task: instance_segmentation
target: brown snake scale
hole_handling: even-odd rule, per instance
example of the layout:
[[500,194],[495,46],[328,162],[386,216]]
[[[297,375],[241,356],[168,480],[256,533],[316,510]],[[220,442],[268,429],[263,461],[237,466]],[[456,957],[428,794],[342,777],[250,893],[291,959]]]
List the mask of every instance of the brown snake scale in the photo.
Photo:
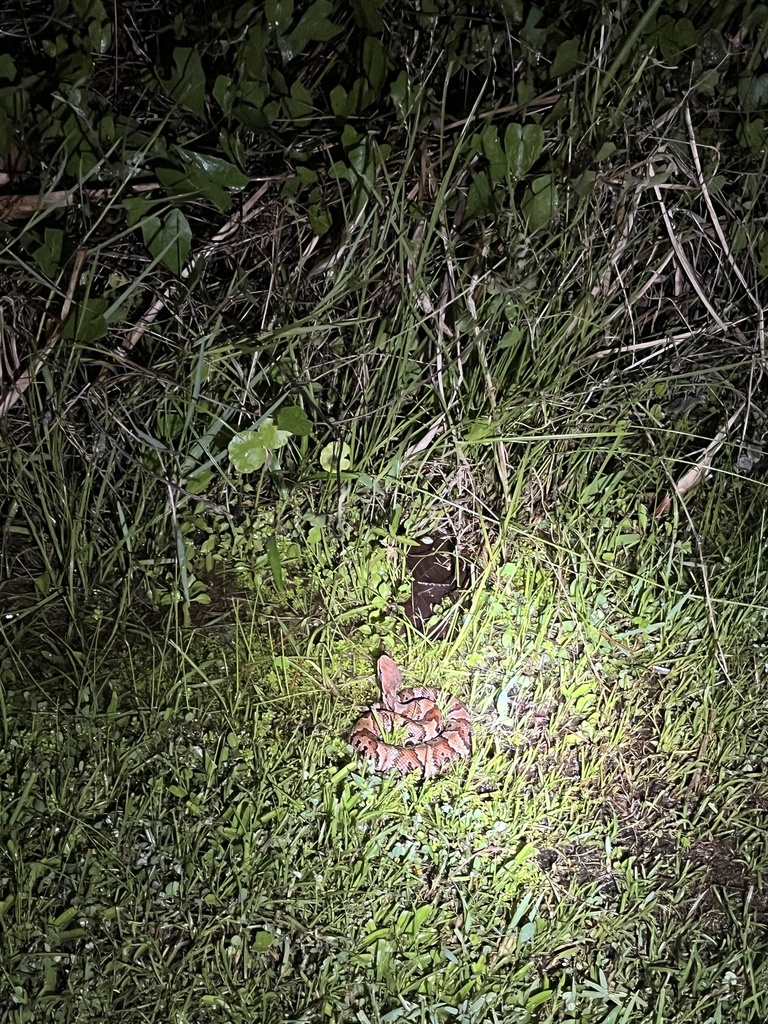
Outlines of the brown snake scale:
[[[405,773],[416,771],[426,778],[440,773],[457,760],[471,753],[472,726],[469,711],[461,701],[439,689],[423,686],[400,690],[402,676],[395,662],[384,654],[378,660],[377,671],[382,693],[382,701],[371,705],[355,722],[349,734],[349,743],[369,759],[375,771],[382,773],[390,771]],[[384,740],[381,733],[404,727],[407,734],[402,744],[393,744]]]

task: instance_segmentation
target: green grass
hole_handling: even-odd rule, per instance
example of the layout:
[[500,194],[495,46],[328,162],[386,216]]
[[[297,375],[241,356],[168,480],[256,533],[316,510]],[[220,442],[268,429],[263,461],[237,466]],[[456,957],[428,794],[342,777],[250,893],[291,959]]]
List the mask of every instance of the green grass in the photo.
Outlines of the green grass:
[[[2,251],[0,513],[0,1017],[11,1022],[441,1022],[545,1024],[740,1024],[768,1020],[768,909],[764,410],[765,186],[764,9],[752,3],[651,6],[641,20],[628,2],[611,11],[575,2],[495,9],[316,5],[312,11],[222,5],[213,15],[179,3],[167,14],[136,2],[118,25],[102,4],[59,5],[56,25],[25,11],[9,26],[22,43],[0,63],[0,154],[23,153],[26,171],[5,189],[30,196],[72,189],[73,205],[14,220]],[[443,686],[467,701],[476,722],[472,758],[430,782],[375,777],[343,739],[361,707],[375,696],[375,657],[385,648],[403,668],[406,682]],[[471,580],[460,602],[437,611],[441,640],[406,619],[409,547],[434,535],[450,538]],[[264,467],[241,474],[227,446],[241,431],[268,427]],[[29,367],[33,372],[19,401],[8,388]],[[312,433],[294,430],[298,406]]]

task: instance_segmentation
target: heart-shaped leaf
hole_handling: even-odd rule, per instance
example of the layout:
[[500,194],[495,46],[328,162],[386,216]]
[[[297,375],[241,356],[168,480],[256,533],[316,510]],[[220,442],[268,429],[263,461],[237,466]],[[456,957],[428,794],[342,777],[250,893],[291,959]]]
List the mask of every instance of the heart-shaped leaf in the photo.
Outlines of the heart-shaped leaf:
[[277,422],[280,429],[296,436],[307,436],[311,435],[312,429],[312,424],[303,409],[299,406],[288,406],[280,409],[277,416]]
[[265,448],[273,450],[283,447],[287,442],[291,435],[290,431],[280,429],[275,425],[271,419],[266,419],[258,428],[255,435],[257,442]]
[[327,472],[343,471],[349,469],[351,463],[350,459],[351,453],[351,449],[347,443],[336,442],[332,442],[323,447],[319,457],[322,468]]

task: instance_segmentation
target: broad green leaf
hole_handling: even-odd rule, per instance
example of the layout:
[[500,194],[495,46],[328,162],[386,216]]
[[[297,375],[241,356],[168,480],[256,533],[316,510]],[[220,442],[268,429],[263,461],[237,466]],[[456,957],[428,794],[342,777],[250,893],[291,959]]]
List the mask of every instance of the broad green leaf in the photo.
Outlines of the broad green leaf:
[[744,75],[739,78],[738,85],[738,95],[741,107],[744,111],[749,112],[768,105],[768,73],[759,76],[749,75]]
[[364,175],[368,161],[368,147],[366,141],[350,150],[348,154],[349,162],[352,168],[360,175]]
[[542,127],[533,123],[524,125],[512,124],[508,126],[505,132],[504,145],[510,175],[514,181],[522,178],[538,158],[543,147],[544,137]]
[[697,44],[697,32],[690,19],[684,18],[675,21],[670,16],[664,16],[659,19],[656,33],[656,37],[664,60],[671,64],[677,62],[683,51]]
[[332,222],[332,218],[329,212],[323,209],[317,204],[311,204],[308,209],[308,216],[310,225],[315,233],[321,237],[330,229]]
[[313,425],[307,416],[304,410],[299,406],[282,407],[277,414],[277,422],[280,429],[296,436],[307,436],[311,435]]
[[536,178],[527,190],[522,202],[522,211],[527,220],[529,231],[533,232],[541,228],[551,219],[557,208],[557,192],[552,176],[548,174]]
[[483,155],[488,159],[491,180],[494,185],[506,177],[508,165],[506,156],[499,142],[497,127],[489,123],[485,127],[480,138]]
[[188,222],[180,209],[172,209],[161,222],[158,217],[148,217],[141,223],[144,242],[153,257],[161,262],[177,276],[180,276],[189,253],[192,233]]
[[112,44],[112,23],[108,20],[103,21],[99,20],[94,20],[89,24],[88,36],[92,51],[102,55],[108,52]]
[[232,109],[233,97],[232,81],[231,77],[224,75],[219,75],[216,79],[212,91],[213,96],[227,117],[231,114]]
[[352,6],[357,23],[368,32],[377,33],[384,31],[384,22],[379,12],[379,8],[383,5],[384,0],[352,0]]
[[607,159],[615,153],[617,148],[613,142],[608,141],[603,144],[595,156],[593,161],[599,163]]
[[43,273],[49,278],[53,278],[60,265],[64,236],[62,229],[46,228],[44,236],[45,240],[43,245],[36,249],[32,254]]
[[538,27],[544,15],[543,9],[535,4],[532,4],[525,22],[519,32],[519,38],[533,50],[540,53],[545,44],[548,31],[548,27]]
[[488,171],[480,171],[470,185],[465,212],[465,219],[469,221],[486,217],[496,212],[496,204]]
[[244,81],[266,83],[266,67],[265,52],[268,41],[262,28],[261,24],[256,24],[249,29],[245,44],[240,54],[239,65]]
[[499,429],[497,425],[489,419],[481,419],[473,421],[466,422],[467,431],[465,441],[470,444],[485,443],[496,440],[499,435]]
[[[233,164],[221,158],[207,155],[183,148],[178,148],[178,152],[184,162],[190,169],[189,178],[199,184],[203,179],[207,179],[222,187],[235,188],[241,188],[248,184],[250,179]],[[200,191],[204,192],[204,188],[200,187]]]
[[525,1005],[527,1010],[530,1011],[536,1009],[544,1003],[551,1000],[555,994],[554,990],[546,989],[536,993],[528,999]]
[[232,200],[227,188],[241,188],[250,180],[233,164],[221,158],[197,153],[180,147],[175,150],[175,154],[181,162],[181,166],[159,166],[156,171],[157,176],[170,195],[202,195],[209,199],[223,212],[229,209]]
[[500,341],[499,344],[499,349],[516,348],[523,335],[522,334],[522,330],[517,326],[512,326],[503,336]]
[[237,471],[243,473],[253,472],[261,468],[266,460],[266,451],[263,445],[258,443],[255,431],[247,430],[241,432],[231,439],[228,446],[228,452],[230,460]]
[[240,84],[238,102],[233,104],[232,115],[248,128],[259,130],[269,127],[271,119],[266,102],[268,93],[266,87],[259,82],[244,81]]
[[270,948],[273,942],[273,936],[271,933],[264,931],[259,931],[254,934],[252,945],[253,952],[258,953],[266,953]]
[[549,70],[550,77],[554,79],[568,74],[585,63],[586,59],[585,55],[579,48],[579,40],[575,38],[562,42],[557,50],[555,57]]
[[[737,130],[737,140],[742,147],[751,149],[756,156],[762,157],[768,148],[768,132],[762,118],[755,118],[742,123]],[[710,192],[714,191],[710,183]]]
[[127,212],[127,226],[132,227],[139,223],[149,212],[152,208],[153,204],[149,201],[140,197],[128,197],[122,200],[122,206]]
[[290,97],[284,97],[282,101],[284,109],[289,120],[306,123],[306,119],[314,114],[314,107],[312,94],[301,82],[297,81],[291,85]]
[[257,443],[267,449],[274,450],[283,447],[288,441],[291,435],[289,431],[280,429],[270,420],[265,420],[258,428],[255,433]]
[[395,108],[402,118],[407,114],[410,108],[409,98],[411,93],[410,86],[410,81],[406,72],[402,70],[390,87],[390,97]]
[[39,576],[34,578],[34,583],[41,594],[46,595],[49,593],[51,582],[50,574],[46,571]]
[[330,92],[329,96],[332,112],[337,118],[344,119],[348,116],[348,98],[346,90],[340,85],[336,85]]
[[170,98],[201,118],[205,115],[205,77],[200,56],[196,49],[187,47],[176,47],[173,52],[174,70],[169,79],[160,79],[162,85]]
[[322,467],[326,472],[333,472],[347,470],[351,464],[350,458],[351,452],[350,446],[346,443],[332,442],[324,446],[320,453],[319,460]]
[[328,18],[335,6],[330,0],[316,0],[307,9],[297,25],[289,35],[281,37],[278,42],[283,59],[286,63],[304,50],[310,42],[319,41],[327,41],[331,39],[342,31],[342,27],[332,23]]
[[70,340],[82,343],[89,343],[103,338],[107,333],[108,326],[104,314],[108,306],[107,300],[92,297],[78,304],[75,310],[71,311],[64,325],[62,335],[65,340]]
[[6,79],[10,81],[13,81],[16,75],[16,68],[15,63],[11,55],[7,53],[0,54],[0,79]]
[[283,33],[289,26],[293,16],[294,8],[294,4],[293,0],[266,0],[264,8],[267,24],[270,30],[279,34]]
[[364,41],[363,52],[363,68],[370,84],[376,95],[380,94],[386,82],[387,70],[386,52],[380,40],[372,36],[368,36]]
[[208,470],[198,470],[189,477],[185,484],[185,489],[192,494],[200,494],[206,491],[214,475]]
[[342,130],[341,141],[343,148],[347,151],[356,146],[357,146],[364,137],[350,124],[345,124]]
[[266,542],[266,551],[267,559],[277,590],[282,593],[285,591],[284,580],[280,555],[279,550],[275,536],[271,535]]

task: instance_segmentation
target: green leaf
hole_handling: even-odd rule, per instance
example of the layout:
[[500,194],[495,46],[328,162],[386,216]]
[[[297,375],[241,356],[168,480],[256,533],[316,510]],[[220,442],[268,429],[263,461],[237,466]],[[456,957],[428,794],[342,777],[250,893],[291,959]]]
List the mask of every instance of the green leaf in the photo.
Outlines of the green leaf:
[[741,107],[744,111],[749,112],[768,105],[768,73],[758,76],[744,75],[739,78],[738,85],[738,95]]
[[318,204],[311,204],[308,209],[308,216],[310,225],[315,233],[321,237],[330,229],[332,222],[332,218],[329,212],[320,208]]
[[106,20],[95,20],[90,23],[88,33],[91,50],[96,53],[101,54],[107,53],[111,46],[112,42],[112,25],[110,21]]
[[354,13],[356,22],[364,29],[368,32],[378,33],[384,31],[384,22],[379,12],[379,8],[383,6],[384,0],[352,0],[352,6]]
[[193,473],[187,480],[185,484],[185,489],[192,494],[200,494],[206,491],[213,477],[212,472],[200,469]]
[[395,108],[401,117],[405,117],[410,108],[409,98],[411,94],[410,85],[410,81],[406,72],[402,70],[390,87],[390,97]]
[[263,445],[259,444],[255,432],[250,430],[241,432],[231,439],[228,446],[228,452],[230,460],[236,470],[241,473],[247,473],[256,471],[262,467],[266,460],[266,451]]
[[528,124],[524,126],[517,124],[510,124],[505,131],[504,146],[506,154],[509,172],[513,180],[518,180],[524,176],[538,158],[542,150],[544,141],[544,134],[542,128],[535,124]]
[[231,77],[224,75],[219,75],[216,79],[213,87],[212,92],[214,98],[221,108],[225,115],[230,116],[232,111],[233,97],[232,81]]
[[252,945],[253,952],[258,953],[264,953],[268,951],[272,945],[273,941],[273,936],[271,933],[264,931],[259,931],[254,934]]
[[697,45],[697,32],[692,22],[686,18],[682,18],[676,21],[667,15],[659,19],[656,34],[657,41],[663,57],[666,62],[673,64],[677,62],[684,50]]
[[127,197],[122,202],[122,206],[127,212],[127,227],[133,227],[141,221],[149,212],[152,208],[152,203],[144,198],[136,197]]
[[264,7],[268,28],[275,33],[280,34],[284,32],[289,26],[293,16],[294,8],[294,4],[293,0],[266,0]]
[[547,174],[536,178],[527,190],[522,202],[522,211],[526,218],[529,231],[534,232],[547,224],[556,211],[558,197],[552,175]]
[[525,22],[519,32],[519,38],[534,51],[539,52],[543,49],[547,37],[548,27],[539,27],[539,24],[544,14],[543,10],[535,4],[532,4]]
[[616,145],[612,142],[609,141],[604,143],[594,157],[594,162],[599,163],[607,159],[615,153],[617,149]]
[[104,315],[109,303],[104,299],[92,297],[78,304],[77,309],[72,311],[67,319],[63,329],[62,335],[64,339],[86,344],[103,338],[107,333],[108,326]]
[[13,81],[16,76],[16,66],[14,60],[10,54],[5,53],[0,55],[0,79],[5,79],[11,81]]
[[203,182],[208,181],[225,188],[241,188],[248,184],[250,179],[233,164],[223,159],[178,147],[177,151],[188,168],[188,179],[198,186],[201,192],[206,194]]
[[64,236],[63,229],[46,228],[44,235],[45,243],[35,250],[32,254],[43,273],[49,278],[53,278],[60,265]]
[[284,97],[282,102],[287,118],[292,121],[302,124],[308,123],[308,119],[312,117],[314,113],[313,97],[309,90],[300,82],[296,81],[291,86],[290,97]]
[[332,23],[328,18],[335,5],[329,0],[316,0],[307,9],[297,25],[289,35],[281,37],[278,42],[283,59],[286,63],[305,49],[310,42],[317,41],[328,41],[341,32],[343,28]]
[[188,222],[180,209],[172,209],[162,221],[157,217],[148,217],[142,223],[142,231],[144,242],[153,257],[161,262],[177,276],[180,276],[190,250],[192,233]]
[[579,48],[579,40],[575,38],[562,42],[557,50],[556,55],[549,70],[550,78],[554,79],[568,74],[585,63],[586,58],[584,53]]
[[382,92],[386,81],[387,73],[387,63],[386,52],[380,40],[372,36],[368,36],[364,41],[363,52],[363,68],[369,83],[377,96]]
[[329,96],[332,112],[337,118],[344,119],[348,116],[348,98],[346,90],[340,85],[336,85],[331,91]]
[[296,436],[310,436],[311,434],[313,425],[307,416],[302,407],[298,406],[281,407],[277,415],[277,422],[280,429]]
[[283,447],[288,441],[291,435],[290,431],[278,429],[271,419],[267,419],[260,425],[255,433],[257,443],[268,449],[273,450]]
[[496,202],[493,194],[493,190],[488,171],[480,171],[470,185],[465,212],[465,219],[469,221],[484,218],[496,212]]
[[201,195],[212,201],[220,211],[225,212],[231,205],[232,200],[228,188],[242,188],[249,180],[234,164],[221,158],[198,153],[178,147],[174,153],[182,166],[159,166],[156,171],[157,176],[169,194],[178,196]]
[[[743,122],[737,130],[737,139],[741,147],[751,149],[754,154],[758,157],[762,157],[768,147],[768,132],[762,118],[756,118]],[[710,192],[712,188],[710,184]]]
[[485,127],[480,138],[482,151],[489,163],[491,181],[494,185],[506,177],[508,166],[507,158],[499,142],[497,127],[489,123]]
[[46,595],[50,592],[51,580],[50,575],[47,571],[35,578],[33,582],[41,594]]
[[518,326],[514,325],[503,335],[499,343],[499,349],[516,348],[523,336],[522,330]]
[[350,458],[351,452],[350,446],[346,443],[336,442],[332,442],[324,446],[320,453],[319,460],[322,467],[326,472],[330,472],[343,471],[349,469],[351,462]]
[[171,99],[202,118],[205,113],[205,77],[200,56],[196,49],[187,47],[176,47],[173,52],[174,70],[168,79],[160,79],[162,86]]
[[284,580],[282,568],[282,564],[278,547],[276,537],[272,534],[267,540],[265,545],[266,549],[267,560],[274,579],[277,590],[281,593],[285,592]]

